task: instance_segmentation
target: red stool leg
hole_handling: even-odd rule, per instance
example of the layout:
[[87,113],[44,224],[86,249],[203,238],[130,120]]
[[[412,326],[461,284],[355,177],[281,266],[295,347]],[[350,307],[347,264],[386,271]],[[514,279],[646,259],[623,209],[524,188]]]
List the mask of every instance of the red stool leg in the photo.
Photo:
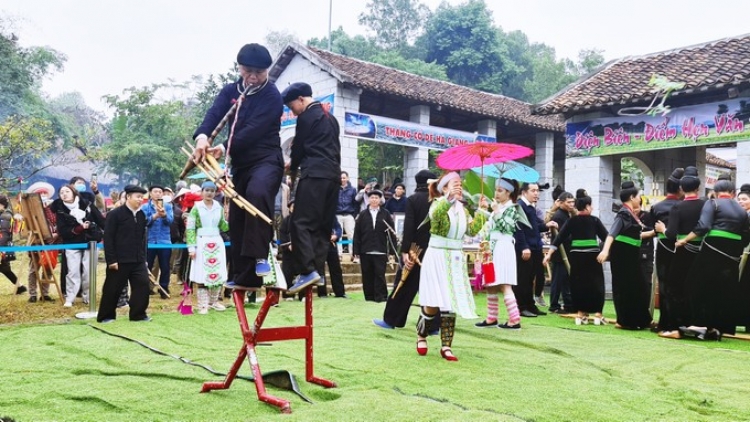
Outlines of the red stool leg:
[[306,289],[305,312],[305,324],[308,330],[305,338],[306,368],[306,381],[317,384],[327,388],[332,388],[336,387],[336,383],[325,379],[314,376],[313,343],[313,301],[312,288],[310,286]]

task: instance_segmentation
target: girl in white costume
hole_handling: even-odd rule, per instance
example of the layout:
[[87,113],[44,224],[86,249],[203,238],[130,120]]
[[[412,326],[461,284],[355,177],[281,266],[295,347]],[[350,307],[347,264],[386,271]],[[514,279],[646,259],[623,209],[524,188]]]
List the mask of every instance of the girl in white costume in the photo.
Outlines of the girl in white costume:
[[191,264],[189,276],[189,280],[198,285],[197,298],[199,314],[207,314],[209,306],[216,311],[224,311],[225,307],[218,301],[219,293],[223,284],[227,279],[227,264],[225,248],[220,232],[228,230],[228,224],[224,217],[224,213],[220,204],[213,199],[216,194],[216,186],[212,181],[207,181],[202,184],[201,193],[203,200],[195,203],[188,216],[186,228],[186,236]]
[[424,356],[427,352],[428,321],[441,312],[441,356],[450,362],[458,360],[450,350],[455,327],[456,312],[464,318],[476,318],[475,305],[469,281],[465,257],[462,250],[464,234],[468,233],[473,236],[481,229],[486,218],[478,212],[473,222],[462,201],[461,178],[456,172],[444,174],[437,182],[430,184],[430,197],[432,201],[429,212],[431,238],[427,249],[422,260],[419,291],[420,295],[421,314],[417,324],[417,353]]
[[[493,282],[485,285],[487,292],[487,306],[488,310],[486,319],[475,324],[478,327],[491,327],[496,326],[503,329],[520,329],[520,314],[512,287],[517,283],[515,243],[513,235],[519,222],[530,226],[522,209],[516,203],[518,192],[517,183],[513,180],[501,178],[496,180],[493,210],[488,221],[482,231],[481,236],[490,242],[495,277]],[[508,321],[502,324],[498,324],[498,294],[502,290],[509,317]]]

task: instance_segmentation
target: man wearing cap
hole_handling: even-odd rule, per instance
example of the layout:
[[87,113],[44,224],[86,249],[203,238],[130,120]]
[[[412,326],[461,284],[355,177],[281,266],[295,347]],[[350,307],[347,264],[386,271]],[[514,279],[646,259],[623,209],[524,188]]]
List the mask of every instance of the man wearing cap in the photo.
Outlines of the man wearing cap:
[[[152,185],[149,189],[150,201],[143,206],[143,211],[146,217],[148,232],[148,245],[171,245],[171,226],[174,220],[172,204],[163,202],[163,187],[159,185]],[[169,292],[170,272],[170,265],[171,249],[163,246],[149,246],[147,256],[148,268],[152,269],[155,261],[158,256],[159,272],[159,283],[164,291]],[[169,297],[162,291],[159,292],[162,299]]]
[[282,92],[282,100],[298,118],[294,140],[291,149],[290,171],[293,179],[300,174],[295,197],[296,211],[292,214],[290,231],[295,272],[300,274],[289,289],[290,293],[294,293],[320,280],[321,276],[316,269],[323,269],[328,254],[333,222],[336,217],[336,209],[338,202],[339,179],[341,171],[340,142],[339,137],[340,129],[337,120],[317,101],[313,100],[311,86],[302,82],[292,84]]
[[[361,204],[360,207],[360,212],[366,210],[369,205],[369,192],[375,189],[379,190],[379,186],[377,178],[373,177],[367,180],[367,184],[358,192],[355,198],[356,201]],[[380,205],[383,205],[385,202],[385,198],[381,197]]]
[[353,254],[360,259],[361,266],[362,282],[365,300],[379,302],[386,301],[388,293],[385,278],[385,273],[388,254],[397,243],[396,235],[391,229],[393,225],[393,221],[389,212],[379,206],[384,195],[380,190],[372,189],[368,195],[369,207],[360,213],[357,219],[353,244]]
[[[271,55],[264,46],[255,43],[242,46],[236,59],[241,79],[223,87],[195,133],[196,147],[194,159],[201,161],[206,151],[218,159],[224,152],[231,158],[233,174],[232,178],[236,191],[267,216],[273,216],[274,200],[283,176],[284,164],[279,133],[283,105],[281,96],[275,85],[268,80],[268,69],[272,63]],[[230,287],[234,284],[246,287],[262,287],[263,276],[270,274],[271,268],[267,260],[273,235],[273,227],[257,217],[251,215],[232,202],[229,211],[232,264],[235,274],[233,282],[226,284]],[[246,96],[239,103],[234,117],[228,124],[233,134],[224,144],[210,148],[207,138],[247,88]]]
[[103,323],[115,321],[118,298],[129,280],[131,293],[129,304],[129,320],[134,321],[150,321],[146,313],[149,303],[149,283],[148,270],[146,264],[146,248],[147,236],[146,229],[147,219],[145,213],[140,209],[146,189],[133,185],[128,185],[124,187],[125,195],[125,205],[116,208],[107,215],[104,233],[104,250],[107,267],[97,319],[97,321]]
[[[423,250],[420,260],[428,246],[430,235],[430,223],[421,224],[427,216],[430,205],[428,187],[428,180],[439,178],[432,172],[426,169],[418,172],[415,176],[417,186],[414,193],[406,199],[406,206],[401,251],[404,268],[411,270],[404,284],[395,297],[392,292],[386,303],[382,319],[374,319],[373,323],[383,328],[391,329],[397,327],[401,328],[405,326],[410,307],[419,289],[420,267],[409,257],[409,251],[413,243],[418,245]],[[438,329],[440,325],[439,317],[433,319],[430,331]],[[400,279],[402,268],[396,274],[394,290]]]

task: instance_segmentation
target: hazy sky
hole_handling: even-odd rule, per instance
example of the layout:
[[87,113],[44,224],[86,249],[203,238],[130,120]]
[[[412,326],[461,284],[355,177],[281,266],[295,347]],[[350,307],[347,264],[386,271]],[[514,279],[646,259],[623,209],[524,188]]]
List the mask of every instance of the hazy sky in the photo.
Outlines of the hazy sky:
[[[50,96],[70,91],[80,91],[89,105],[100,110],[105,107],[100,97],[107,94],[120,94],[125,88],[175,80],[184,81],[195,75],[225,72],[232,66],[239,48],[247,42],[261,42],[270,30],[293,32],[303,42],[312,37],[326,37],[328,28],[329,0],[209,0],[1,0],[0,14],[15,19],[15,29],[22,45],[47,45],[63,53],[68,57],[64,71],[46,81],[43,88]],[[534,42],[542,42],[555,47],[559,57],[575,58],[579,50],[589,48],[604,49],[607,60],[630,55],[639,55],[691,45],[750,32],[750,2],[741,1],[722,6],[714,1],[686,0],[577,0],[573,1],[551,0],[487,0],[496,24],[507,30],[521,30]],[[348,34],[364,34],[366,30],[357,23],[357,16],[364,11],[368,0],[333,0],[333,29],[342,26]],[[441,3],[437,0],[421,1],[433,10]],[[462,3],[458,0],[449,0],[450,5]]]

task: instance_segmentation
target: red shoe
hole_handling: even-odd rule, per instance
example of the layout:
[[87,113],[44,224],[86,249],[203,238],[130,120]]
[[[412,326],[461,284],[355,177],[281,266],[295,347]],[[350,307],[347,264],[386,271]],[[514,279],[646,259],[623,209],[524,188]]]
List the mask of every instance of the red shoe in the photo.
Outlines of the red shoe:
[[454,356],[450,348],[441,348],[440,353],[443,358],[449,361],[458,361],[458,357]]
[[424,356],[428,353],[427,340],[425,339],[418,339],[416,348],[417,352],[420,356]]

